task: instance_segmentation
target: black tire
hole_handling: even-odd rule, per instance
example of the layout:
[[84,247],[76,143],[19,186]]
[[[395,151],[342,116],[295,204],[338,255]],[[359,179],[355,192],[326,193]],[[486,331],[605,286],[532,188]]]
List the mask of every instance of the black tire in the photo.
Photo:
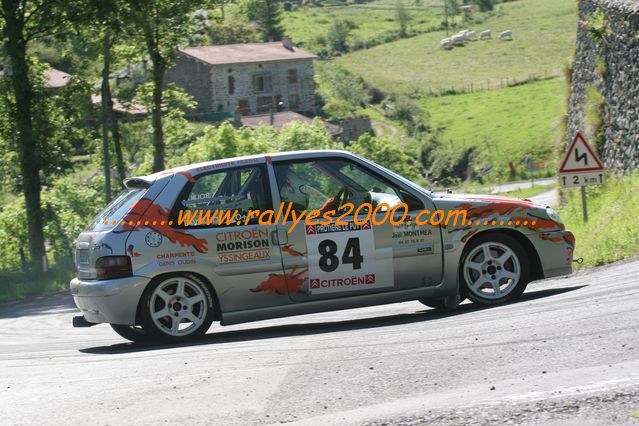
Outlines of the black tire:
[[120,325],[114,324],[110,324],[113,330],[119,335],[125,339],[129,340],[133,342],[140,343],[148,342],[150,340],[148,335],[146,333],[140,326]]
[[[197,339],[204,335],[211,325],[213,320],[215,305],[211,291],[206,283],[196,276],[188,274],[168,274],[153,280],[145,290],[141,300],[139,313],[141,325],[151,340],[158,342],[174,343]],[[198,291],[204,298],[201,302],[197,302],[197,307],[203,310],[197,320],[202,322],[198,324],[192,321],[179,335],[172,334],[169,329],[173,327],[174,315],[178,318],[178,327],[182,324],[188,324],[189,322],[182,323],[182,317],[178,317],[182,309],[198,316],[198,312],[191,312],[191,308],[195,309],[196,305],[188,306],[188,293],[181,297],[177,297],[177,283],[181,280],[186,283],[188,280],[188,285],[192,292]],[[167,303],[155,292],[161,286],[170,292],[174,282],[176,286],[176,294],[163,293],[171,297],[171,301]],[[161,304],[165,303],[165,308],[172,313],[157,320],[153,319],[152,314],[162,311]]]
[[425,299],[419,299],[418,301],[424,305],[435,309],[443,309],[447,308],[445,306],[444,299],[427,299],[423,298]]
[[[530,281],[530,262],[527,254],[522,245],[514,238],[508,235],[499,233],[482,234],[471,240],[464,250],[459,267],[461,296],[469,299],[477,305],[494,305],[518,299],[522,295]],[[483,248],[493,243],[488,249],[492,255],[505,247],[511,250],[519,266],[519,279],[513,281],[505,288],[503,297],[498,294],[490,295],[479,290],[474,290],[467,281],[465,273],[465,266],[469,256],[473,255],[472,265],[488,263],[485,259],[479,262],[474,262],[478,254],[477,250],[479,246]],[[492,269],[483,269],[478,271],[468,269],[469,278],[479,277],[483,274],[493,282],[500,280],[499,275],[491,275]],[[516,269],[516,264],[512,257],[496,272],[500,274],[504,272],[511,273]],[[478,278],[475,283],[479,282],[483,278]],[[491,257],[494,263],[497,259]],[[500,287],[499,283],[494,285]]]

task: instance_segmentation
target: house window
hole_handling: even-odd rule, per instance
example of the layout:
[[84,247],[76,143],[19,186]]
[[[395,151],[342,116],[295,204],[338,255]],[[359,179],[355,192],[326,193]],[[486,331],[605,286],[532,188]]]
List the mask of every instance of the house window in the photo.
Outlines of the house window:
[[298,110],[299,108],[299,96],[296,94],[289,94],[289,108],[292,110]]
[[256,98],[257,106],[257,112],[260,113],[269,113],[270,111],[270,106],[272,101],[272,97],[270,96],[259,96]]
[[297,84],[298,82],[298,78],[297,69],[288,69],[287,74],[287,79],[289,84]]
[[233,95],[235,90],[235,80],[233,76],[228,76],[228,93],[229,95]]
[[261,74],[253,76],[253,88],[255,92],[260,93],[267,93],[271,91],[272,83],[270,74]]
[[250,105],[248,100],[246,99],[240,99],[238,105],[238,109],[240,114],[243,115],[250,115]]

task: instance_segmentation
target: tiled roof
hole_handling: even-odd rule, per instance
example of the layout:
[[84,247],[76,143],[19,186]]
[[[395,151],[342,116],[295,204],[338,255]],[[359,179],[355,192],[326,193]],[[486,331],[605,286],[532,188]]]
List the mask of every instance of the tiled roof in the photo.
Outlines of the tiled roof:
[[45,86],[49,88],[60,88],[66,86],[69,82],[71,75],[65,72],[58,70],[54,68],[46,69],[46,77]]
[[244,63],[276,61],[296,59],[314,59],[316,56],[299,48],[293,47],[288,48],[284,46],[282,42],[268,42],[264,43],[254,43],[223,45],[190,47],[178,49],[184,54],[190,56],[208,64],[214,65]]

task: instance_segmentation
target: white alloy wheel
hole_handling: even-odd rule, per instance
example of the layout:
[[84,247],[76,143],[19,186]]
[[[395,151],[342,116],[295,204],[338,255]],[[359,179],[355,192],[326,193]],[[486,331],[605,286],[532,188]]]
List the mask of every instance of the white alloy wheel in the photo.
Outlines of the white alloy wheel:
[[468,291],[482,299],[494,300],[506,297],[517,287],[521,279],[522,271],[519,258],[513,249],[506,245],[498,242],[485,242],[473,248],[465,259],[463,266],[463,275],[466,282]]
[[200,329],[205,323],[210,321],[208,317],[210,309],[205,288],[203,284],[192,279],[181,276],[175,276],[165,280],[155,287],[149,297],[148,314],[155,328],[168,336],[175,337],[189,336]]

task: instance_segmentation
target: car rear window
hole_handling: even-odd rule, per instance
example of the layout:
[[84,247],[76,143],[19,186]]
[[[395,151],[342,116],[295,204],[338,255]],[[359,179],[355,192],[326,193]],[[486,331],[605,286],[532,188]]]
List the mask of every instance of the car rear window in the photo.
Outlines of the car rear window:
[[[119,194],[102,212],[97,215],[89,226],[87,230],[92,231],[101,231],[108,230],[113,228],[113,221],[121,221],[134,203],[141,198],[146,189],[147,188],[136,188],[134,189],[128,189]],[[108,224],[104,223],[108,220]]]

